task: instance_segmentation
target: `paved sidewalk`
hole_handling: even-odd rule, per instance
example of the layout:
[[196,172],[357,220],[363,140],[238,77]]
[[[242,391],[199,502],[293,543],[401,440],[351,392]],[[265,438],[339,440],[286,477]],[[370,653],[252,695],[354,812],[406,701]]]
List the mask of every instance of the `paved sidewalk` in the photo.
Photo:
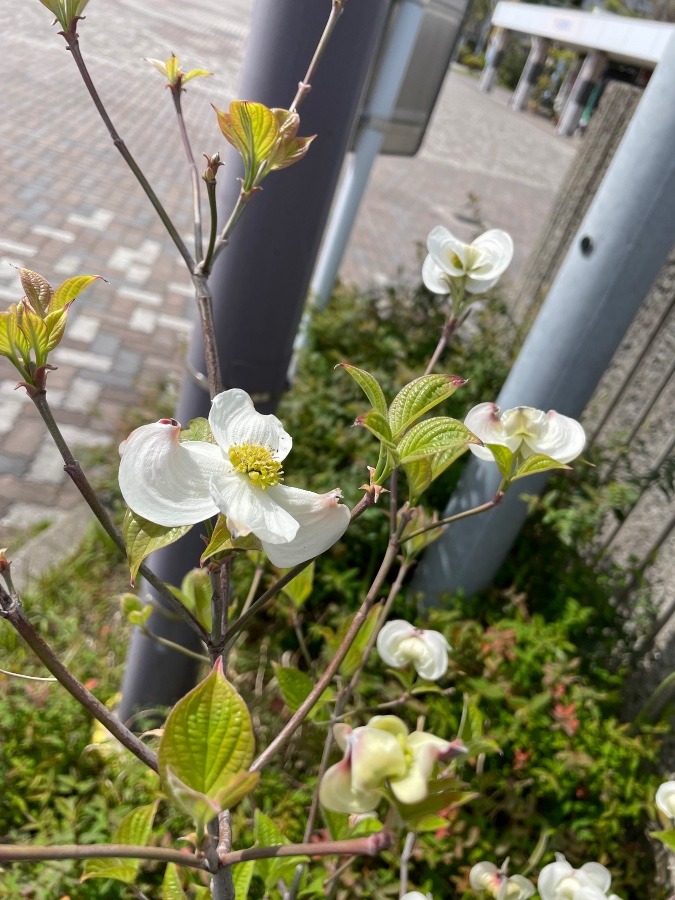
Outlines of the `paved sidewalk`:
[[[108,280],[94,284],[73,306],[65,340],[50,360],[59,367],[50,377],[49,397],[67,440],[79,446],[111,445],[121,410],[137,403],[143,385],[180,377],[182,353],[192,327],[192,294],[184,266],[93,110],[68,52],[38,0],[12,4],[11,21],[0,36],[3,61],[3,124],[0,147],[0,305],[21,297],[14,265],[36,269],[55,285],[72,274],[95,272]],[[423,150],[415,159],[381,158],[376,165],[341,275],[364,286],[385,283],[401,272],[417,278],[419,247],[432,227],[441,222],[467,238],[474,230],[469,194],[476,195],[485,226],[508,228],[518,246],[512,272],[520,270],[576,148],[572,142],[555,136],[546,122],[506,110],[507,94],[479,95],[473,78],[455,73],[449,76]],[[91,0],[81,31],[83,51],[114,122],[186,239],[191,225],[188,175],[173,120],[173,109],[159,76],[142,57],[166,57],[174,50],[187,67],[204,66],[217,73],[217,78],[192,81],[185,104],[195,152],[211,152],[224,145],[208,103],[224,107],[233,99],[247,31],[250,0],[229,0],[225,13],[220,0],[115,0],[114,4]],[[17,378],[8,362],[0,358],[0,525],[24,523],[70,509],[79,499],[63,473],[61,460],[26,396],[13,388]]]

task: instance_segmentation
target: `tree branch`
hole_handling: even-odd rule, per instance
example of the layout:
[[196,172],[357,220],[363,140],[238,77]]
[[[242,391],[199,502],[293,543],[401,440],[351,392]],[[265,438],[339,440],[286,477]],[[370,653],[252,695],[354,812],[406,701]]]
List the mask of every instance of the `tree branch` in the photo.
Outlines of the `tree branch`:
[[69,693],[122,744],[139,759],[156,772],[158,768],[156,754],[132,733],[113,713],[82,685],[79,681],[60,661],[54,652],[35,629],[25,614],[18,599],[11,597],[0,585],[0,616],[11,624],[46,667]]

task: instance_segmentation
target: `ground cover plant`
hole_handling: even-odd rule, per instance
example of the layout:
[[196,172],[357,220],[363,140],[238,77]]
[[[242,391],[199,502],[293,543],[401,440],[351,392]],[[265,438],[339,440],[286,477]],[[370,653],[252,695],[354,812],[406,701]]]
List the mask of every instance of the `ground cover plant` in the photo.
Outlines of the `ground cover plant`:
[[[209,417],[182,424],[167,416],[135,428],[120,446],[121,519],[97,494],[60,430],[49,405],[50,354],[63,338],[69,307],[98,277],[79,275],[54,288],[41,273],[20,269],[23,296],[0,315],[0,352],[14,366],[62,456],[65,468],[102,528],[55,576],[21,597],[12,581],[10,553],[0,552],[2,639],[8,658],[21,669],[30,651],[71,696],[51,704],[52,682],[23,671],[0,707],[7,734],[0,758],[13,788],[5,807],[0,860],[9,889],[28,896],[174,897],[398,897],[402,900],[486,892],[497,899],[533,896],[535,872],[542,900],[605,898],[613,887],[646,893],[653,880],[640,839],[656,784],[649,769],[658,747],[647,729],[632,733],[618,721],[620,680],[607,670],[612,618],[597,591],[591,608],[580,594],[569,542],[557,573],[539,553],[536,578],[514,578],[485,599],[449,598],[446,611],[421,611],[409,579],[420,553],[456,520],[492,510],[530,474],[569,470],[586,445],[582,425],[565,415],[521,406],[502,411],[491,401],[509,352],[495,348],[495,313],[479,309],[510,263],[514,247],[508,234],[493,228],[466,245],[440,225],[430,232],[418,296],[386,295],[363,316],[363,303],[347,296],[339,312],[350,340],[346,355],[314,365],[322,339],[336,351],[335,320],[316,319],[293,396],[282,413],[310,450],[289,456],[293,438],[279,418],[260,415],[244,390],[222,388],[208,278],[213,261],[268,175],[303,160],[312,138],[300,136],[299,109],[344,3],[333,0],[321,40],[288,110],[241,100],[216,113],[217,125],[244,161],[239,198],[223,226],[211,201],[208,243],[203,241],[200,215],[195,218],[194,253],[188,249],[112,125],[86,68],[78,33],[86,0],[44,0],[112,137],[152,203],[190,271],[201,321],[211,402]],[[120,550],[132,583],[140,574],[198,637],[204,671],[196,687],[167,711],[155,710],[160,726],[140,734],[114,714],[121,634],[132,624],[152,635],[153,606],[130,592],[113,602],[120,571],[110,560]],[[443,520],[435,511],[467,452],[499,470],[502,484],[492,498]],[[204,550],[179,586],[165,586],[145,561],[153,550],[172,545],[195,524],[204,534]],[[183,71],[174,56],[152,61],[168,85],[192,173],[195,167],[181,112],[183,85],[205,70]],[[221,160],[209,155],[202,177],[213,202]],[[674,815],[668,784],[656,796],[665,821]],[[338,427],[347,409],[367,443]],[[622,866],[615,854],[628,843],[635,851]],[[192,178],[194,209],[199,211],[199,180]],[[361,363],[355,333],[370,352]],[[357,542],[340,540],[354,522]]]

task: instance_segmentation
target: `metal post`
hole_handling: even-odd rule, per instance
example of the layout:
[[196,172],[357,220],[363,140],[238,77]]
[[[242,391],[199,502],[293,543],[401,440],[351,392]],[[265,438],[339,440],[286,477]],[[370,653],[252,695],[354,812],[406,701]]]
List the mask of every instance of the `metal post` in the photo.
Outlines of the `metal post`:
[[[552,409],[579,418],[669,252],[675,239],[675,60],[675,36],[670,41],[553,284],[547,298],[496,403],[503,409],[525,404],[543,409]],[[460,588],[471,595],[489,584],[513,544],[526,517],[526,506],[517,498],[521,491],[517,485],[494,511],[456,523],[425,555],[414,587],[425,593],[428,601],[437,602],[443,594]],[[500,478],[496,466],[472,459],[445,511],[445,516],[487,501],[496,491]],[[522,491],[532,494],[542,491],[547,479],[543,476],[523,481]]]
[[490,40],[487,51],[485,64],[478,82],[478,89],[483,92],[490,92],[493,88],[496,82],[498,71],[502,63],[504,56],[510,37],[510,32],[498,26]]
[[395,13],[380,66],[374,74],[372,92],[357,137],[353,153],[348,163],[311,282],[310,289],[316,308],[322,309],[328,303],[337,275],[372,168],[384,140],[384,130],[391,115],[410,61],[424,13],[424,3],[419,0],[401,0]]
[[510,107],[514,110],[522,110],[527,108],[530,97],[536,84],[544,69],[550,46],[550,40],[533,37],[530,53],[510,103]]
[[[241,219],[225,252],[218,258],[211,280],[218,345],[225,387],[241,387],[253,395],[261,412],[273,411],[285,386],[289,359],[318,247],[367,81],[385,26],[390,0],[370,0],[366,3],[348,4],[338,24],[301,111],[300,135],[319,134],[305,159],[296,166],[270,176]],[[287,108],[307,67],[331,8],[328,0],[256,0],[238,93],[241,98]],[[124,721],[138,709],[171,705],[194,683],[195,663],[136,632],[132,639],[119,714]],[[188,353],[188,371],[193,374],[182,383],[176,416],[181,422],[209,414],[209,394],[194,374],[205,371],[200,336],[197,332]],[[186,571],[197,563],[202,545],[196,528],[180,542],[152,555],[151,566],[162,579],[178,585]],[[220,174],[219,218],[224,222],[236,200],[241,163],[230,147]],[[194,648],[195,639],[186,626],[154,613],[148,625],[151,631]]]
[[606,57],[598,51],[593,51],[586,57],[572,88],[564,107],[556,130],[558,134],[566,136],[573,135],[578,125],[582,113],[594,88],[601,76],[606,66]]

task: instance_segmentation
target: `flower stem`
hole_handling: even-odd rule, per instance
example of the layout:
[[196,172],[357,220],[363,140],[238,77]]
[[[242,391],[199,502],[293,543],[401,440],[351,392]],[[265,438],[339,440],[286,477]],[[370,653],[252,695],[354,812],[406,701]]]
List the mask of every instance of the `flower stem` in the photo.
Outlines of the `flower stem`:
[[195,254],[197,259],[201,259],[203,250],[202,239],[202,227],[200,193],[200,178],[185,123],[182,108],[182,89],[179,85],[171,85],[171,93],[176,113],[178,128],[189,166],[192,190],[194,239],[195,245]]
[[457,316],[451,315],[447,320],[442,330],[438,343],[428,364],[423,375],[430,375],[441,357],[449,341],[456,329],[458,324]]
[[202,264],[202,271],[208,275],[211,267],[217,234],[218,222],[218,217],[216,193],[216,181],[207,181],[207,195],[209,204],[210,218],[210,231],[208,248]]
[[60,661],[52,649],[37,632],[25,614],[18,599],[11,597],[0,585],[0,617],[4,618],[19,634],[45,666],[79,704],[83,707],[140,760],[153,770],[157,771],[157,758],[155,753],[141,741],[122,723],[115,717],[113,713],[82,685]]
[[145,176],[116,130],[92,80],[81,53],[78,36],[75,28],[62,32],[85,85],[96,108],[108,131],[114,145],[120,153],[131,170],[157,213],[177,249],[184,260],[190,272],[194,271],[194,261],[173,223]]
[[[66,442],[54,418],[45,393],[41,392],[34,395],[32,399],[64,461],[64,468],[95,516],[116,546],[126,555],[126,545],[123,537],[114,525],[106,509],[104,508]],[[170,592],[166,586],[143,562],[138,569],[140,573],[170,607],[184,619],[204,642],[208,637],[208,633],[194,615]]]
[[408,880],[408,866],[417,837],[416,833],[411,831],[407,833],[400,861],[400,877],[399,898],[403,898],[407,892]]

